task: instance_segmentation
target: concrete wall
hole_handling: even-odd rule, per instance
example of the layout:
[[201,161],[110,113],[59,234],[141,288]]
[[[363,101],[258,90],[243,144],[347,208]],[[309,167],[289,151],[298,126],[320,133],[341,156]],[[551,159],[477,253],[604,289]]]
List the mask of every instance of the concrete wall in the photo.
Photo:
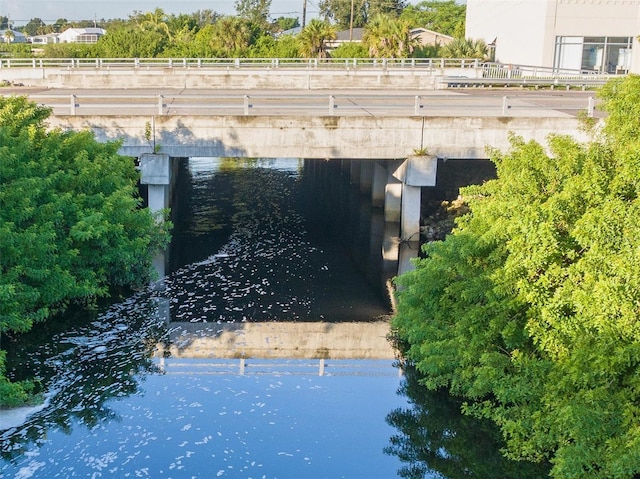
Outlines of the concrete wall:
[[520,1],[506,0],[467,0],[466,25],[466,38],[482,39],[488,44],[496,40],[496,62],[543,66],[545,37],[548,26],[547,14],[551,0],[524,0]]
[[466,36],[476,39],[484,39],[488,44],[496,38],[496,60],[505,63],[553,67],[555,43],[556,36],[601,36],[634,37],[632,71],[640,73],[640,46],[637,39],[640,28],[640,1],[634,0],[467,0]]
[[[233,157],[348,159],[404,159],[415,150],[424,146],[431,156],[442,158],[487,158],[486,147],[490,146],[503,150],[509,148],[508,137],[510,131],[522,136],[527,140],[535,140],[545,145],[549,133],[568,134],[584,142],[587,138],[577,118],[565,115],[556,117],[537,118],[515,117],[333,117],[273,117],[265,116],[185,117],[169,116],[155,117],[156,142],[160,147],[160,153],[175,157],[206,156]],[[49,118],[50,127],[76,131],[86,129],[93,131],[98,141],[122,140],[121,154],[138,157],[151,149],[144,136],[145,126],[151,119],[143,116],[57,116]]]
[[479,77],[482,70],[473,68],[435,68],[421,67],[387,68],[367,68],[349,69],[342,67],[331,69],[284,68],[274,69],[265,68],[252,70],[248,68],[237,69],[171,68],[136,69],[132,68],[106,68],[97,69],[89,67],[75,68],[0,68],[0,80],[19,82],[29,86],[42,86],[50,88],[158,88],[247,89],[307,89],[305,90],[386,88],[393,89],[433,89],[441,83],[440,79],[445,76]]

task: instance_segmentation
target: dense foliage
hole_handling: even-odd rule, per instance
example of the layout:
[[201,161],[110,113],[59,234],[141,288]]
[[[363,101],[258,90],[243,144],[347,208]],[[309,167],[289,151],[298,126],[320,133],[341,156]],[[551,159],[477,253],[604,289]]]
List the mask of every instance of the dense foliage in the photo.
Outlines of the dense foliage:
[[45,123],[49,110],[29,102],[23,97],[0,98],[0,253],[0,334],[27,331],[37,322],[46,320],[72,302],[92,303],[96,298],[110,293],[110,288],[138,286],[148,281],[152,271],[151,262],[153,254],[167,242],[167,233],[164,227],[158,225],[148,210],[140,208],[140,201],[136,193],[138,175],[133,159],[117,155],[118,143],[99,144],[89,132],[46,131]]
[[547,147],[513,137],[510,152],[491,151],[499,178],[463,191],[471,209],[445,241],[425,245],[426,258],[416,262],[416,270],[400,278],[399,306],[393,326],[407,356],[424,376],[422,384],[430,389],[446,388],[467,401],[464,412],[493,420],[501,429],[510,458],[551,461],[553,478],[631,478],[640,473],[640,202],[640,77],[632,76],[611,82],[599,92],[609,116],[602,134],[593,132],[593,140],[584,145],[564,136],[550,136]]
[[[279,35],[285,30],[299,25],[298,19],[293,17],[280,17],[271,22],[267,20],[272,0],[235,0],[236,15],[224,16],[210,10],[203,10],[188,14],[167,14],[160,7],[148,12],[134,11],[128,19],[102,20],[97,24],[108,32],[94,44],[57,43],[39,44],[33,54],[54,58],[152,58],[159,57],[190,58],[227,58],[240,57],[261,58],[332,57],[337,58],[362,57],[417,57],[438,56],[438,45],[418,45],[409,30],[420,27],[456,36],[463,36],[466,7],[451,0],[443,1],[430,0],[407,6],[405,1],[371,0],[354,3],[353,26],[365,28],[364,42],[330,52],[327,46],[328,42],[335,39],[337,31],[351,28],[351,0],[323,0],[319,5],[323,19],[314,19],[307,23],[303,31],[295,35]],[[24,27],[18,28],[31,35],[63,32],[68,28],[94,26],[93,22],[69,22],[62,18],[51,24],[45,24],[40,18],[34,18]],[[5,55],[30,56],[32,45],[0,42],[0,50]],[[458,49],[455,54],[466,54]]]

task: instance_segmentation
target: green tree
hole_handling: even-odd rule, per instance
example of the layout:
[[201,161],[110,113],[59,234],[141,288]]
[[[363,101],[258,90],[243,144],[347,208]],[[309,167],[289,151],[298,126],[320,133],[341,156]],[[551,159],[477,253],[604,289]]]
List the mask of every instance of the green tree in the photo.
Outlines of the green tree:
[[[124,286],[146,281],[150,272],[149,249],[158,247],[155,225],[146,210],[138,210],[139,203],[134,194],[137,176],[132,159],[116,155],[118,144],[99,144],[87,132],[79,133],[46,132],[44,123],[50,111],[30,103],[24,97],[0,98],[0,134],[3,140],[0,175],[3,179],[0,196],[3,207],[0,213],[2,233],[0,264],[2,268],[2,291],[9,294],[9,302],[3,301],[0,331],[29,329],[33,323],[48,316],[52,310],[74,298],[88,298],[106,293],[105,286],[110,284]],[[139,258],[132,258],[133,253],[140,253]]]
[[213,25],[211,41],[210,44],[213,51],[218,52],[216,56],[229,57],[241,57],[245,55],[253,41],[254,31],[249,21],[238,17],[228,16],[219,20]]
[[191,16],[194,20],[196,26],[198,30],[202,28],[207,25],[214,24],[217,20],[221,18],[221,15],[214,11],[209,9],[199,10],[191,14]]
[[277,26],[277,31],[286,31],[300,26],[299,19],[296,17],[279,17],[274,22]]
[[52,26],[52,31],[56,33],[60,33],[65,31],[65,30],[69,28],[69,23],[67,19],[63,18],[60,18],[56,20],[56,21]]
[[369,58],[368,48],[360,42],[347,42],[340,45],[331,52],[331,58]]
[[34,36],[39,34],[39,30],[46,26],[42,19],[36,17],[31,19],[22,29],[23,33],[24,33],[30,36]]
[[568,137],[551,135],[547,147],[513,137],[510,152],[490,151],[499,178],[463,191],[471,211],[446,240],[425,247],[426,258],[418,261],[416,270],[399,279],[398,313],[392,324],[406,355],[423,374],[422,385],[434,390],[443,387],[466,399],[465,412],[493,420],[501,429],[509,457],[538,461],[551,460],[553,478],[633,478],[640,474],[640,384],[637,377],[640,364],[640,254],[640,174],[640,76],[632,76],[611,82],[599,92],[608,115],[602,135],[583,145]]
[[362,41],[367,48],[371,57],[382,58],[403,58],[410,57],[417,45],[417,41],[411,37],[411,30],[408,22],[404,20],[392,17],[388,15],[379,14],[374,16],[365,28]]
[[342,29],[346,29],[350,28],[352,18],[351,14],[353,5],[353,27],[363,27],[368,23],[371,18],[377,14],[387,14],[396,17],[401,13],[406,3],[404,0],[321,0],[319,4],[320,15],[328,20],[332,20]]
[[50,111],[29,102],[23,97],[0,98],[0,211],[0,333],[28,331],[35,323],[48,319],[56,312],[64,310],[70,302],[91,303],[99,296],[106,296],[113,287],[140,286],[148,281],[152,271],[151,260],[153,255],[167,240],[166,230],[157,224],[148,210],[140,209],[140,200],[136,195],[138,174],[132,159],[117,155],[118,143],[99,144],[89,132],[46,131],[45,123]]
[[446,45],[442,46],[441,51],[442,56],[448,58],[463,58],[487,60],[489,56],[488,48],[483,39],[475,40],[458,37]]
[[334,27],[328,23],[317,19],[312,19],[305,27],[298,36],[298,40],[300,45],[300,52],[303,57],[312,57],[323,58],[327,57],[327,52],[326,45],[328,41],[335,39],[337,35]]
[[407,20],[412,28],[422,27],[436,32],[456,37],[463,37],[465,33],[466,9],[466,5],[462,4],[458,4],[455,0],[427,0],[414,5],[408,5],[402,12],[400,16],[402,19]]
[[235,8],[238,16],[257,26],[264,28],[268,23],[268,17],[271,4],[271,0],[235,0]]
[[145,32],[151,32],[158,33],[168,40],[171,40],[171,32],[167,23],[168,17],[162,8],[157,8],[152,12],[134,12],[133,18],[135,21],[139,29]]
[[152,30],[144,30],[139,27],[130,25],[125,25],[120,28],[110,30],[108,34],[100,38],[96,46],[96,49],[100,57],[109,58],[153,58],[161,55],[168,44],[168,37],[164,34],[158,31]]

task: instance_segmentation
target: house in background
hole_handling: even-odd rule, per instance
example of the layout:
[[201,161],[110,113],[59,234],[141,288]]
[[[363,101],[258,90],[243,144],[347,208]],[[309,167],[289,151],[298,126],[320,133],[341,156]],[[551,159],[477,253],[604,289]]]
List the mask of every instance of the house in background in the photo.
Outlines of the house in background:
[[5,29],[0,31],[0,42],[9,43],[27,43],[27,37],[21,32],[14,30],[9,30]]
[[640,73],[640,45],[637,38],[640,33],[640,0],[466,0],[466,38],[481,39],[494,48],[495,60],[502,63],[549,67],[599,73],[623,74],[631,72]]
[[37,35],[29,37],[29,41],[33,44],[41,45],[46,44],[54,44],[60,42],[59,37],[60,34],[56,33],[49,33],[51,34]]
[[[433,45],[439,44],[438,45],[442,46],[447,44],[453,40],[453,37],[423,28],[413,28],[410,33],[412,39],[417,39],[420,46]],[[348,43],[352,42],[357,43],[361,43],[364,35],[365,29],[363,28],[354,28],[351,30],[345,30],[337,32],[336,39],[332,40],[326,42],[328,52],[330,52],[344,43]]]
[[438,45],[442,46],[446,45],[451,42],[454,38],[448,35],[443,34],[430,30],[423,28],[416,28],[411,30],[411,34],[412,38],[417,38],[421,46],[432,45]]
[[58,43],[76,43],[93,44],[97,43],[98,39],[106,34],[106,29],[91,27],[89,28],[70,28],[66,30],[58,35]]

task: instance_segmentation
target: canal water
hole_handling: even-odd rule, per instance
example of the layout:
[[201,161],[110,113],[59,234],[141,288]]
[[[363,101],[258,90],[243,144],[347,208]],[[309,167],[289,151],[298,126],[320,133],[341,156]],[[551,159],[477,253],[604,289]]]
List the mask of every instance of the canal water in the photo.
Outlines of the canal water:
[[[378,257],[382,240],[373,242],[376,214],[346,182],[324,190],[315,188],[302,162],[286,160],[229,160],[205,158],[185,160],[181,166],[173,213],[174,239],[166,259],[167,275],[160,283],[92,311],[74,310],[19,339],[2,338],[10,360],[9,374],[16,378],[37,376],[44,387],[44,405],[25,411],[0,411],[0,478],[132,477],[171,478],[370,478],[543,477],[538,470],[501,460],[496,431],[460,416],[458,402],[423,391],[410,367],[401,371],[393,359],[327,360],[283,358],[213,358],[157,355],[157,344],[170,345],[177,325],[205,325],[213,331],[226,325],[256,322],[361,322],[363,327],[388,316],[390,308],[385,288],[389,274]],[[338,205],[322,191],[340,199]]]

